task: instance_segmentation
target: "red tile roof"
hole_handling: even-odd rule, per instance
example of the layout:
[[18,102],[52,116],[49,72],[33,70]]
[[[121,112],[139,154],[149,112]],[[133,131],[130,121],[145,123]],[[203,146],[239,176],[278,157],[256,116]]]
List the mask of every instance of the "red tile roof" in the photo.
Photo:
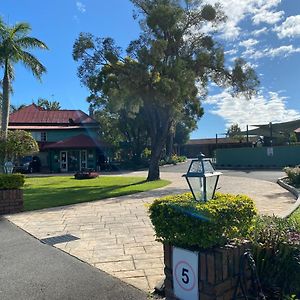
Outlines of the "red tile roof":
[[91,125],[98,125],[97,121],[90,117],[86,114],[80,110],[55,110],[51,111],[42,109],[34,104],[25,107],[11,114],[10,113],[9,121],[10,125],[23,124],[55,124],[65,124],[76,125],[80,124]]
[[65,148],[63,149],[70,148],[98,148],[109,147],[108,144],[92,138],[89,136],[82,134],[80,135],[63,140],[45,146],[44,149],[60,149]]

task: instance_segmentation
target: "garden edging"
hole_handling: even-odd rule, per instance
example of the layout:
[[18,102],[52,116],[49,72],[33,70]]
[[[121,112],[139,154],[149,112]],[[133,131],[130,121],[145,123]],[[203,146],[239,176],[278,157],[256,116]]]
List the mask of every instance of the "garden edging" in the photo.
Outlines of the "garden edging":
[[23,190],[21,189],[9,189],[5,190],[0,190],[0,215],[16,213],[21,212],[23,209]]
[[279,178],[277,181],[278,184],[282,187],[290,192],[296,197],[296,201],[295,202],[292,206],[288,211],[288,212],[284,214],[283,218],[286,218],[290,216],[300,205],[300,194],[298,190],[290,185],[284,182],[284,178],[285,179],[289,177],[286,176]]

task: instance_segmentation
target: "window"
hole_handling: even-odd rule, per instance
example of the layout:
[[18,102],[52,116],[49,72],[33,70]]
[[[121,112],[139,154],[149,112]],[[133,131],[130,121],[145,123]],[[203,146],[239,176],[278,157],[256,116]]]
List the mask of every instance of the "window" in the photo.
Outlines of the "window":
[[41,137],[40,141],[42,142],[46,142],[47,140],[47,133],[45,132],[41,132]]

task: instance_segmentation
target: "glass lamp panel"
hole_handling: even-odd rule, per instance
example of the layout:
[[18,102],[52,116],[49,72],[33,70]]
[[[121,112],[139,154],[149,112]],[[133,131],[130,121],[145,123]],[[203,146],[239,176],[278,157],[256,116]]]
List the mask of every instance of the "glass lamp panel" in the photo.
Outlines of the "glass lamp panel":
[[189,171],[189,173],[202,173],[205,171],[202,168],[202,164],[200,160],[195,160],[197,161],[192,161],[191,164]]
[[214,191],[216,186],[217,178],[218,180],[218,175],[214,176],[210,176],[206,177],[206,191],[207,199],[205,200],[209,200],[212,199],[214,195]]
[[203,181],[203,177],[187,177],[188,180],[193,193],[197,201],[205,200],[204,199],[204,192]]
[[213,173],[215,171],[213,165],[212,165],[210,160],[205,160],[203,161],[204,171],[206,173]]

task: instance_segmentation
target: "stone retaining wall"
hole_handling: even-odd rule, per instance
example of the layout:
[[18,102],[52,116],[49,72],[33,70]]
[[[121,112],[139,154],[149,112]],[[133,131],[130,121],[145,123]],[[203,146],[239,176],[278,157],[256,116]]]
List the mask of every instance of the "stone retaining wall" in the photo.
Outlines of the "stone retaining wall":
[[6,214],[10,214],[20,212],[23,210],[23,190],[19,189],[13,189],[11,190],[0,190],[0,215]]
[[[238,282],[238,276],[240,272],[240,259],[249,245],[245,244],[240,246],[230,246],[199,252],[199,272],[198,276],[199,280],[198,284],[199,288],[199,299],[204,300],[232,300],[236,286]],[[168,245],[164,245],[164,253],[165,273],[166,277],[165,282],[165,289],[166,299],[176,299],[173,292],[172,259],[172,246]],[[247,288],[249,289],[251,285],[250,270],[246,269],[244,272],[246,279]]]

